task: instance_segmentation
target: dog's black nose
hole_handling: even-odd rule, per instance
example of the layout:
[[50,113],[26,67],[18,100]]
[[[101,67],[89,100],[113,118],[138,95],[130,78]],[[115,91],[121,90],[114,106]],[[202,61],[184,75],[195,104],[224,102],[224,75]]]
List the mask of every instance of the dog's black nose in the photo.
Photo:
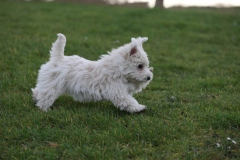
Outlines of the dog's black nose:
[[150,80],[152,78],[148,76],[147,79],[148,80]]

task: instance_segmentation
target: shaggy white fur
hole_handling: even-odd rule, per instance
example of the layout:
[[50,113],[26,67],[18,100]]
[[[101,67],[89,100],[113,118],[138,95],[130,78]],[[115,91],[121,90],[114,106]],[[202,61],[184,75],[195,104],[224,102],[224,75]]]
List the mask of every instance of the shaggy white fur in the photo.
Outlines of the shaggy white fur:
[[59,33],[58,38],[55,43],[53,43],[50,53],[50,61],[42,65],[39,71],[36,87],[32,90],[33,94],[33,98],[37,106],[44,111],[47,111],[58,97],[64,94],[71,95],[75,100],[83,102],[84,101],[89,101],[110,100],[118,109],[130,112],[138,112],[143,110],[147,107],[140,104],[132,97],[133,93],[139,92],[146,87],[153,78],[152,67],[149,68],[149,61],[146,52],[143,50],[142,43],[148,40],[145,38],[132,38],[130,43],[113,50],[106,55],[102,55],[98,61],[90,61],[78,56],[64,56],[64,48],[66,44],[66,39],[64,35]]

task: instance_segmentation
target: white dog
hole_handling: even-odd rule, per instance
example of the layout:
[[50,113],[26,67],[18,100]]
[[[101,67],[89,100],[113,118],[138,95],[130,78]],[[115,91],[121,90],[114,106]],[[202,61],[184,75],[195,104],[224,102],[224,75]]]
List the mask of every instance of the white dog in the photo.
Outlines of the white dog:
[[44,111],[47,111],[54,102],[59,96],[64,94],[71,95],[75,100],[83,102],[84,101],[90,101],[109,100],[118,108],[132,113],[144,110],[146,106],[139,104],[132,96],[133,93],[139,92],[147,86],[153,77],[153,67],[149,68],[149,61],[146,53],[143,49],[141,44],[149,38],[132,38],[130,43],[116,49],[114,49],[106,55],[102,55],[98,61],[90,61],[78,56],[64,56],[64,48],[67,40],[63,34],[58,34],[58,38],[55,43],[53,43],[50,53],[50,61],[42,65],[39,71],[36,88],[32,89],[34,101],[35,101],[37,106]]

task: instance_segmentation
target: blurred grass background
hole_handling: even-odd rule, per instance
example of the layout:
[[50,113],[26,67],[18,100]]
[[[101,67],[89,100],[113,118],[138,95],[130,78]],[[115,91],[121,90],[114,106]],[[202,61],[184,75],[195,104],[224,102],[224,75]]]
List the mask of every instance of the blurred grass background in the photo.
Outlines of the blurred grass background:
[[[223,9],[205,8],[192,8],[154,9],[87,5],[73,3],[17,2],[0,1],[0,8],[0,125],[0,159],[7,159],[239,159],[240,151],[239,147],[240,137],[239,127],[240,123],[240,87],[239,83],[240,77],[240,8]],[[105,54],[112,49],[129,42],[131,37],[146,36],[150,39],[143,46],[149,57],[150,65],[154,67],[154,78],[150,85],[142,92],[134,96],[139,102],[148,106],[148,111],[138,114],[130,114],[118,110],[109,102],[86,103],[74,102],[72,98],[64,96],[59,98],[54,104],[52,111],[45,113],[37,109],[32,101],[30,89],[35,86],[38,71],[41,65],[48,61],[51,44],[55,40],[58,32],[65,34],[67,38],[65,54],[70,55],[76,54],[91,60],[97,60],[100,55]],[[227,140],[228,136],[237,143]]]

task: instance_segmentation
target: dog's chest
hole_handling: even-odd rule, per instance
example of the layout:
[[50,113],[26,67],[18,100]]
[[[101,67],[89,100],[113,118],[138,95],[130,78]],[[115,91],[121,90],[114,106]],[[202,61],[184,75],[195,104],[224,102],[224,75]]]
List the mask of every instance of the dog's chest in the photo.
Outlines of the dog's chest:
[[134,93],[138,90],[139,90],[139,85],[134,83],[131,83],[131,82],[127,84],[127,90],[129,94],[133,94]]

